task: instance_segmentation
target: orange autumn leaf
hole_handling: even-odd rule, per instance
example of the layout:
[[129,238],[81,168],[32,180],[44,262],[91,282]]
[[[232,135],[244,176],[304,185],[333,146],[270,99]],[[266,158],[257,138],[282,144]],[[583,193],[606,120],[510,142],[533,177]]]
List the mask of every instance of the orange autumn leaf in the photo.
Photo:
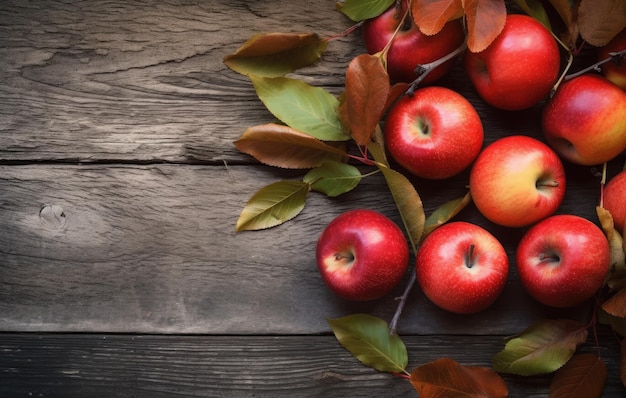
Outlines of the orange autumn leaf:
[[414,0],[412,11],[413,18],[415,23],[423,34],[428,35],[433,35],[441,31],[444,26],[448,21],[462,17],[464,13],[462,0]]
[[359,146],[366,146],[370,141],[385,109],[390,90],[390,84],[389,77],[380,57],[375,55],[361,54],[353,59],[349,64],[346,74],[345,110],[352,137]]
[[504,0],[464,0],[464,9],[467,21],[468,35],[468,49],[472,52],[481,52],[489,46],[502,31],[506,22],[507,11]]
[[508,396],[508,389],[504,381],[497,373],[486,367],[464,366],[449,358],[442,358],[416,368],[411,374],[410,380],[421,398],[438,397],[436,398],[457,397],[503,397]]

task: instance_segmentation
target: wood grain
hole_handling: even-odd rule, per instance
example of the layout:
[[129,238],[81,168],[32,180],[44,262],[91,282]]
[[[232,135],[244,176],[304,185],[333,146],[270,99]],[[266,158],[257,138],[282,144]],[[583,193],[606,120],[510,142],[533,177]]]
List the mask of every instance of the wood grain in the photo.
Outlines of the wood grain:
[[[369,177],[351,193],[334,200],[312,191],[303,212],[296,219],[273,229],[235,234],[236,219],[251,194],[262,186],[281,179],[301,179],[302,172],[282,172],[266,167],[232,166],[132,165],[47,165],[0,166],[0,219],[4,221],[0,241],[2,269],[0,276],[0,331],[86,331],[107,332],[255,334],[328,332],[325,317],[335,317],[357,312],[371,312],[389,320],[395,308],[394,297],[402,292],[404,282],[391,295],[373,303],[348,303],[332,295],[323,285],[315,264],[314,245],[325,224],[345,210],[361,207],[377,209],[400,223],[399,216],[381,175]],[[471,206],[458,217],[485,226],[504,242],[512,264],[509,284],[500,300],[487,312],[473,316],[452,316],[433,307],[416,289],[400,325],[402,332],[419,333],[509,334],[518,331],[536,318],[553,312],[536,304],[523,292],[514,268],[514,251],[524,229],[507,229],[490,224]],[[595,203],[589,192],[598,182],[591,176],[571,188],[560,211],[592,213]],[[428,214],[439,204],[465,193],[462,185],[436,190],[424,200]],[[570,312],[585,316],[580,308]]]
[[[0,160],[60,160],[83,161],[131,159],[137,161],[221,161],[225,159],[247,159],[233,149],[232,142],[247,126],[274,120],[257,98],[248,79],[229,70],[222,62],[224,56],[235,51],[248,37],[261,32],[316,32],[322,37],[334,36],[352,24],[333,8],[336,1],[294,2],[223,0],[219,1],[127,1],[39,2],[3,1],[0,5],[0,96],[3,100],[0,110]],[[353,35],[332,41],[320,65],[307,68],[305,72],[309,81],[338,93],[342,84],[345,65],[362,47],[355,45],[360,37]]]
[[[143,397],[290,397],[418,397],[408,380],[375,371],[362,365],[331,336],[260,336],[253,339],[239,336],[177,336],[63,335],[18,335],[0,334],[0,396],[79,397],[83,398],[107,396],[112,398]],[[442,357],[449,357],[465,365],[490,366],[491,358],[502,346],[502,336],[401,336],[407,347],[409,359],[408,370]],[[547,397],[550,376],[517,377],[503,374],[511,397]],[[601,335],[610,344],[601,348],[600,353],[609,371],[603,398],[623,397],[624,389],[620,383],[617,370],[619,346],[609,334]],[[581,352],[598,353],[591,345],[581,347]]]
[[[336,297],[323,285],[315,264],[314,249],[317,236],[328,222],[343,211],[359,207],[375,208],[399,223],[400,219],[381,175],[368,176],[354,191],[333,200],[311,192],[304,210],[294,221],[270,230],[235,234],[235,220],[254,191],[279,179],[301,179],[304,172],[266,168],[235,149],[233,143],[247,127],[273,121],[247,78],[228,69],[221,60],[254,34],[264,32],[316,32],[322,37],[335,36],[353,24],[335,9],[335,0],[312,1],[217,0],[121,1],[0,1],[0,306],[0,396],[92,397],[251,396],[415,396],[408,382],[364,368],[330,336],[326,319],[365,311],[389,321],[405,283],[384,299],[368,303],[350,303]],[[471,206],[458,217],[482,225],[502,239],[513,265],[504,295],[486,313],[457,317],[436,308],[415,288],[398,326],[410,350],[411,366],[453,354],[464,363],[487,365],[504,337],[517,332],[539,317],[586,318],[590,309],[587,305],[567,311],[550,310],[531,300],[520,286],[513,263],[516,244],[524,231],[491,225]],[[525,134],[540,138],[540,106],[521,112],[501,112],[486,105],[471,87],[459,63],[441,83],[463,94],[476,107],[484,123],[486,145],[504,135]],[[340,95],[348,61],[365,50],[358,32],[332,40],[319,63],[291,75]],[[568,189],[560,213],[575,213],[594,220],[599,181],[597,169],[567,165]],[[435,182],[412,178],[428,212],[466,192],[467,172],[445,182]],[[600,350],[610,369],[605,397],[624,396],[615,369],[619,349],[611,335],[604,334]],[[513,397],[545,396],[549,378],[508,379]],[[609,176],[614,175],[626,161],[625,154],[610,165]],[[574,66],[585,65],[592,54],[577,56]]]

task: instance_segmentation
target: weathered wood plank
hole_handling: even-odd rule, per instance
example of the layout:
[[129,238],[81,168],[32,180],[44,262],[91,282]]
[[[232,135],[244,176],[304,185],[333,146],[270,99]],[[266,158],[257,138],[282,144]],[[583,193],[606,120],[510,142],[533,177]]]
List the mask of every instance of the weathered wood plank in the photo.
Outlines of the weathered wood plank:
[[[323,38],[336,35],[351,25],[350,21],[335,9],[335,0],[274,2],[245,0],[145,2],[111,1],[105,3],[89,0],[78,4],[49,0],[40,2],[2,1],[0,8],[0,161],[104,161],[235,162],[249,162],[250,158],[236,151],[231,143],[248,127],[274,120],[256,96],[248,79],[228,69],[222,62],[224,56],[233,52],[252,34],[269,31],[292,32],[316,32]],[[523,112],[502,112],[487,106],[474,92],[461,66],[438,84],[453,88],[467,97],[483,117],[488,143],[505,134],[520,133],[539,136],[539,107]],[[339,95],[342,90],[346,66],[354,56],[365,51],[358,29],[348,36],[331,41],[321,61],[316,65],[298,72],[296,76]],[[577,56],[576,63],[586,65],[585,57]]]
[[[323,285],[315,265],[314,250],[317,237],[329,220],[346,210],[359,207],[375,208],[400,223],[396,208],[380,174],[368,178],[352,192],[334,200],[312,192],[304,211],[294,220],[271,230],[234,234],[236,218],[250,195],[261,187],[279,179],[300,178],[302,172],[279,172],[273,168],[241,166],[108,166],[14,165],[0,167],[0,219],[3,225],[0,234],[0,331],[71,331],[173,333],[317,333],[329,331],[324,317],[336,317],[356,312],[369,312],[389,320],[395,308],[394,297],[402,292],[403,284],[390,296],[372,303],[352,304],[333,296]],[[532,302],[521,289],[513,266],[515,246],[524,229],[506,229],[489,224],[471,206],[459,216],[490,229],[504,242],[512,262],[510,282],[501,299],[487,312],[473,316],[452,316],[435,308],[416,290],[400,323],[401,332],[414,333],[510,334],[517,331],[535,318],[552,313]],[[571,185],[560,212],[575,212],[593,219],[597,177],[579,175]],[[465,193],[462,183],[454,185],[423,186],[429,190],[423,201],[429,214],[436,206]]]
[[[27,2],[2,1],[0,7],[0,160],[117,160],[220,161],[224,159],[247,159],[234,150],[231,142],[249,126],[274,120],[257,98],[248,79],[229,70],[222,62],[224,56],[235,51],[248,37],[260,32],[316,32],[322,37],[335,36],[352,23],[335,9],[335,1],[251,1],[247,0],[195,1],[176,0],[167,2],[121,1],[86,1],[78,3],[58,1]],[[305,69],[307,78],[338,93],[340,89],[348,60],[363,48],[356,44],[361,39],[356,35],[332,41],[320,65]]]
[[[352,396],[385,397],[413,397],[417,395],[408,381],[364,367],[331,336],[278,336],[274,337],[196,336],[56,335],[20,335],[0,334],[0,395],[7,397],[23,396],[64,397],[145,397],[242,397],[246,396],[269,397],[339,397]],[[490,366],[491,357],[502,348],[502,336],[403,336],[409,355],[408,370],[442,357],[450,357],[465,365]],[[626,391],[617,377],[619,347],[610,333],[601,335],[608,343],[599,352],[610,371],[603,398],[622,397]],[[504,375],[511,397],[547,397],[550,376],[514,377]],[[580,352],[598,353],[591,345],[584,345]]]

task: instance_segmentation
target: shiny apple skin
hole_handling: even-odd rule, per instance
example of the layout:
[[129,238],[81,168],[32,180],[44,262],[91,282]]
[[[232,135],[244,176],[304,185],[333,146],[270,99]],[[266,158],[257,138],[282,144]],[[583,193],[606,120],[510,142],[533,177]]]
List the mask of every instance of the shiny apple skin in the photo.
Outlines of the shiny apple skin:
[[547,142],[560,156],[573,163],[581,165],[597,165],[610,161],[626,149],[626,94],[615,85],[599,75],[591,74],[584,74],[561,84],[554,95],[544,108],[542,119],[542,128]]
[[[418,251],[416,258],[416,278],[423,292],[434,304],[443,309],[454,313],[467,314],[480,312],[492,305],[504,289],[508,276],[509,264],[507,255],[503,246],[492,234],[480,226],[462,221],[455,221],[442,225],[429,234],[424,240]],[[472,249],[471,268],[467,260]]]
[[620,172],[609,180],[604,189],[603,196],[603,207],[611,213],[616,228],[620,233],[624,234],[624,230],[626,225],[626,170]]
[[416,176],[429,179],[443,179],[451,177],[466,169],[476,157],[482,148],[484,137],[483,126],[480,117],[470,102],[464,97],[451,89],[435,86],[418,89],[413,96],[404,96],[393,107],[385,119],[385,143],[392,157],[403,167]]
[[561,204],[565,193],[566,184],[565,171],[562,163],[557,154],[547,145],[531,136],[513,135],[501,138],[488,145],[478,156],[470,172],[470,192],[474,203],[481,214],[494,223],[507,227],[525,227],[553,214]]
[[[601,68],[603,74],[607,79],[615,84],[624,91],[626,91],[626,60],[622,60],[620,63],[610,62],[602,65]],[[609,52],[618,52],[626,49],[626,29],[624,29],[619,33],[605,46],[598,49],[598,61],[601,61],[609,57]]]
[[[462,24],[460,19],[448,22],[439,33],[431,36],[424,35],[409,16],[408,21],[409,29],[401,29],[394,39],[387,56],[387,66],[390,79],[394,82],[412,82],[419,76],[415,74],[415,69],[418,65],[433,62],[450,53],[462,44],[465,36]],[[391,40],[406,7],[406,1],[403,1],[403,9],[398,12],[394,5],[377,17],[368,20],[364,23],[362,31],[366,49],[369,54],[374,54],[383,50],[387,44]],[[454,65],[454,59],[441,65],[432,71],[423,81],[423,85],[431,84],[445,75]]]
[[608,241],[600,228],[585,218],[569,214],[562,214],[549,217],[530,228],[520,240],[516,254],[517,271],[520,279],[527,292],[538,301],[548,306],[560,308],[573,307],[581,304],[592,297],[603,285],[608,272],[610,262]]
[[[381,213],[367,209],[356,209],[341,214],[331,221],[323,231],[318,239],[316,250],[316,259],[319,271],[325,283],[334,293],[348,300],[361,301],[375,300],[382,297],[391,291],[403,277],[408,266],[409,252],[408,243],[401,229],[390,219]],[[345,261],[336,257],[339,256],[352,256],[354,261]]]
[[464,62],[465,69],[473,85],[481,98],[490,105],[505,110],[518,110],[530,108],[548,96],[559,75],[561,58],[557,43],[549,31],[535,19],[525,15],[512,14],[507,16],[505,27],[498,37],[484,50],[478,53],[466,52]]

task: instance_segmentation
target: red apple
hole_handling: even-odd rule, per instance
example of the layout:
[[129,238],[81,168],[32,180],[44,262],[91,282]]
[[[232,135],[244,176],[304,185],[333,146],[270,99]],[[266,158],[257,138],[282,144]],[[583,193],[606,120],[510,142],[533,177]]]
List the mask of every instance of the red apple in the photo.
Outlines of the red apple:
[[455,91],[442,87],[432,86],[417,90],[412,96],[404,96],[392,108],[386,118],[385,125],[385,140],[387,148],[394,159],[411,173],[420,177],[432,179],[443,179],[457,174],[468,167],[481,150],[484,136],[482,123],[478,114],[469,101]]
[[534,138],[520,135],[512,135],[497,140],[490,144],[479,154],[470,171],[470,192],[477,209],[489,220],[500,225],[510,227],[520,227],[529,225],[553,214],[561,204],[564,196],[566,184],[564,168],[558,156],[549,146]]
[[626,223],[626,170],[623,170],[608,181],[608,182],[604,188],[603,197],[603,207],[609,211],[612,215],[615,227],[619,232],[623,233]]
[[508,276],[508,257],[501,243],[488,231],[477,225],[461,221],[455,221],[438,227],[425,238],[416,255],[416,278],[423,292],[432,302],[441,308],[451,312],[465,314],[478,312],[487,308],[497,299],[504,287]]
[[626,93],[614,84],[599,75],[585,74],[562,83],[544,109],[542,120],[542,128],[547,142],[564,158],[573,163],[584,165],[596,165],[609,161],[626,149]]
[[516,256],[518,274],[523,285],[530,295],[543,304],[554,307],[572,307],[580,304],[592,297],[603,285],[610,266],[609,244],[602,230],[588,219],[574,215],[564,214],[552,216],[536,224],[525,233],[518,245]]
[[[437,60],[450,53],[462,44],[465,36],[460,19],[448,22],[439,33],[429,36],[422,34],[409,14],[404,24],[395,37],[387,55],[387,69],[391,80],[397,82],[412,82],[419,76],[415,74],[415,69],[418,65],[428,63]],[[400,23],[408,2],[404,0],[400,11],[393,5],[386,11],[379,16],[366,21],[363,26],[363,34],[366,50],[371,54],[378,53],[386,47]],[[424,79],[423,84],[428,84],[437,80],[449,71],[454,64],[454,59],[441,65],[435,69]]]
[[472,83],[480,96],[488,103],[497,108],[508,110],[518,110],[528,108],[536,104],[548,95],[556,81],[560,71],[560,54],[558,46],[551,33],[539,22],[534,18],[524,15],[512,14],[507,16],[506,23],[502,32],[485,50],[475,53],[467,52],[465,56],[465,68]]
[[343,213],[330,222],[319,237],[316,250],[316,258],[319,271],[326,285],[339,296],[350,300],[361,301],[377,299],[389,293],[401,280],[408,266],[409,250],[407,241],[402,231],[392,220],[380,213],[366,209],[358,209]]
[[[621,89],[626,91],[626,60],[624,59],[618,62],[610,62],[602,65],[601,68],[603,74],[607,79],[620,87]],[[610,57],[609,52],[618,52],[626,49],[626,29],[624,29],[619,33],[605,46],[598,49],[598,60],[601,61]]]

